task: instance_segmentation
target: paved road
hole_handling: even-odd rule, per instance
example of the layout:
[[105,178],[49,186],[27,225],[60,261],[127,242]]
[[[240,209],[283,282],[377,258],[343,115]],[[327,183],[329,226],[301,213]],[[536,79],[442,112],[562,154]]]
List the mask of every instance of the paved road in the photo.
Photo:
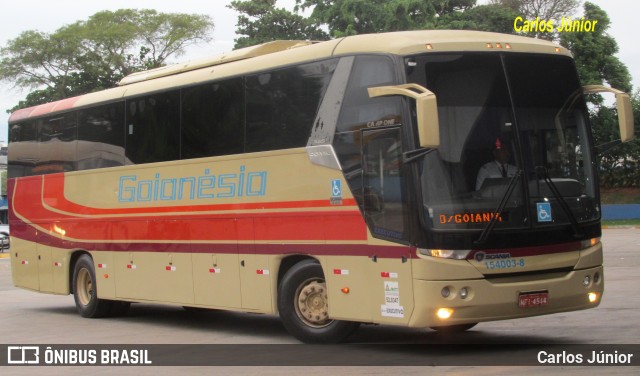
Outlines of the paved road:
[[[276,316],[225,312],[189,313],[178,307],[143,304],[135,304],[127,317],[97,320],[83,319],[76,314],[72,296],[57,296],[34,293],[12,287],[9,260],[0,258],[0,343],[9,344],[264,344],[297,344],[296,340],[289,336]],[[497,357],[510,357],[512,345],[528,344],[534,347],[538,344],[640,344],[640,229],[604,229],[603,241],[605,248],[605,294],[602,304],[597,309],[524,319],[487,323],[482,323],[467,333],[444,337],[432,331],[382,326],[362,326],[349,341],[355,343],[379,343],[392,349],[398,344],[434,345],[461,344],[484,345],[494,343]],[[267,367],[215,368],[217,374],[278,375],[282,373],[314,375],[337,374],[423,374],[427,371],[438,374],[511,375],[515,370],[511,367],[405,367],[401,369],[388,367]],[[100,374],[141,374],[176,373],[178,368],[121,368],[92,367],[89,372]],[[68,368],[40,368],[39,373],[54,374],[84,374],[88,370],[82,367]],[[516,371],[522,375],[548,373],[550,368],[526,367]],[[638,373],[638,367],[606,368],[607,373],[622,374]],[[30,374],[26,368],[11,367],[0,372],[4,374]],[[189,367],[179,373],[210,373],[211,368]],[[575,374],[586,372],[583,367],[564,367],[562,373]],[[586,371],[602,373],[604,369]]]

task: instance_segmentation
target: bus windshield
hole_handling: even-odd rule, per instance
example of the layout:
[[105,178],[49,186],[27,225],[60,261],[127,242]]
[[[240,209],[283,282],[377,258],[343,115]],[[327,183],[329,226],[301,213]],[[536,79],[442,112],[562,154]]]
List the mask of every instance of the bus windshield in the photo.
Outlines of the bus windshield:
[[597,220],[599,215],[589,139],[587,113],[576,71],[570,58],[536,54],[465,54],[458,53],[414,57],[407,61],[409,81],[424,85],[437,95],[441,138],[441,146],[435,151],[426,155],[420,163],[420,181],[426,224],[436,230],[484,229],[491,221],[497,230],[573,224]]

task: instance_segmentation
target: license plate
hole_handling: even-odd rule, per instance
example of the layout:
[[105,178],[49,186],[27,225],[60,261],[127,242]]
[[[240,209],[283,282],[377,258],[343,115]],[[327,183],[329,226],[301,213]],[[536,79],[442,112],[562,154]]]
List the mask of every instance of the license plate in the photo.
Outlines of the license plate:
[[519,296],[518,307],[522,308],[536,307],[548,304],[548,292],[537,292],[535,293],[530,293],[520,294]]

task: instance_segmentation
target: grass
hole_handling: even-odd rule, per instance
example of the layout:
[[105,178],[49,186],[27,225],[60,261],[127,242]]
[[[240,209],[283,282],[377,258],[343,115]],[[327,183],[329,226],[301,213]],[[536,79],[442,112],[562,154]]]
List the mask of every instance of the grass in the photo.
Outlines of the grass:
[[640,188],[633,187],[629,188],[601,188],[601,200],[602,204],[640,204]]
[[626,219],[622,220],[603,220],[602,222],[602,226],[640,226],[640,219]]

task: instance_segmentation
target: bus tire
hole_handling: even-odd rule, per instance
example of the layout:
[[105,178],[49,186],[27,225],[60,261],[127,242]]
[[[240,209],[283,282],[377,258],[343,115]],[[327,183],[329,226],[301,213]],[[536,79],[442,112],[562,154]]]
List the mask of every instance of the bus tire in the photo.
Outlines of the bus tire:
[[286,272],[278,288],[278,306],[280,318],[288,332],[300,341],[307,343],[335,343],[343,341],[360,325],[356,322],[333,320],[328,317],[328,309],[327,290],[324,276],[321,265],[312,260],[305,260],[298,263]]
[[432,329],[440,333],[458,333],[466,331],[472,328],[478,324],[476,323],[471,323],[467,324],[461,324],[446,326],[439,326],[429,327]]
[[81,255],[75,264],[72,283],[75,303],[79,314],[83,317],[88,318],[98,318],[108,316],[112,305],[112,301],[97,298],[97,287],[94,267],[92,259],[88,254]]

